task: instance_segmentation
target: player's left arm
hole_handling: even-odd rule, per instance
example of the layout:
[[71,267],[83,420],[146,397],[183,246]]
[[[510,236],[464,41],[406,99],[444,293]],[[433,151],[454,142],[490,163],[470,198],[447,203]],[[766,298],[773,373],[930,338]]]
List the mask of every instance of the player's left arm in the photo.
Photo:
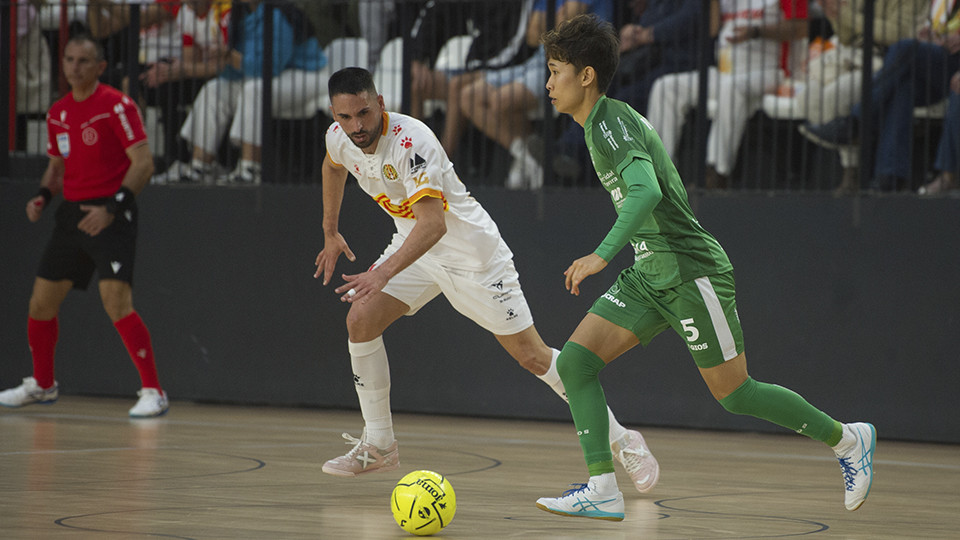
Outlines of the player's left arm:
[[[399,249],[382,263],[371,270],[355,275],[344,275],[345,284],[337,288],[336,292],[344,295],[340,300],[351,302],[361,300],[366,296],[380,291],[390,279],[422,256],[446,234],[446,226],[444,214],[444,203],[442,199],[434,196],[425,196],[410,205],[417,222]],[[355,292],[352,296],[345,294],[351,289]]]
[[623,200],[617,220],[600,245],[593,253],[575,260],[564,273],[566,289],[575,295],[579,295],[579,284],[587,277],[603,270],[611,259],[628,243],[630,239],[648,218],[662,198],[662,193],[652,163],[644,159],[635,158],[621,171],[620,175],[627,185],[627,194]]
[[127,210],[133,203],[134,197],[142,191],[149,181],[154,169],[153,158],[146,139],[127,148],[126,153],[130,161],[130,165],[122,181],[121,187],[106,205],[80,205],[81,210],[87,211],[85,215],[78,224],[78,229],[94,237],[113,223],[117,215]]

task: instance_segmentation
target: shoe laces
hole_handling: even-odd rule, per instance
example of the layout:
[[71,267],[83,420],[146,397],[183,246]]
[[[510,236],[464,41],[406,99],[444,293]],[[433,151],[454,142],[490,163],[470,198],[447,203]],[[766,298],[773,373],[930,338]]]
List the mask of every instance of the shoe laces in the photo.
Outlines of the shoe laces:
[[574,487],[563,492],[561,498],[570,496],[578,494],[588,490],[588,483],[574,483],[569,485],[574,486]]
[[838,460],[840,464],[844,480],[845,488],[846,491],[853,491],[855,487],[858,469],[850,464],[850,458],[839,458]]
[[621,448],[618,455],[621,462],[628,470],[633,470],[641,467],[644,459],[651,453],[642,446],[638,448]]
[[347,433],[342,433],[342,436],[345,440],[345,444],[354,445],[350,452],[347,453],[347,456],[354,457],[359,453],[361,447],[364,442],[362,439],[363,435],[359,438],[354,437]]

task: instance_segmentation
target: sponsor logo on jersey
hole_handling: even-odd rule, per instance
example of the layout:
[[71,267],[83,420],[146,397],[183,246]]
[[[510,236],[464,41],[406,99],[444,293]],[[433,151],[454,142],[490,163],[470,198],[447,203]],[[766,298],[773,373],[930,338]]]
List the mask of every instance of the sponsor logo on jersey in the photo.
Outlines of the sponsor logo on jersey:
[[118,103],[113,109],[119,120],[126,136],[128,140],[134,140],[134,135],[133,131],[125,112],[124,106],[122,103]]
[[490,286],[499,290],[502,291],[503,287],[503,283],[501,279],[500,281],[497,282],[490,285]]
[[57,145],[60,155],[64,158],[68,158],[70,154],[70,142],[68,133],[58,133],[56,136]]
[[387,164],[383,166],[383,175],[389,180],[393,181],[397,179],[399,175],[395,167],[391,164]]
[[623,136],[623,140],[627,142],[635,140],[630,136],[627,126],[624,121],[618,115],[617,120],[621,128]]
[[651,251],[648,247],[645,241],[642,241],[638,244],[631,242],[633,246],[635,253],[635,260],[641,260],[653,255],[655,252]]
[[506,319],[507,321],[515,319],[518,315],[516,313],[512,308],[508,308],[507,311],[507,315]]
[[705,343],[696,344],[692,344],[688,345],[689,349],[692,351],[701,351],[706,350],[709,348],[708,343],[704,342]]
[[112,261],[110,262],[111,270],[112,268],[114,274],[117,274],[122,266],[122,264],[118,261]]
[[91,146],[97,143],[98,139],[98,135],[97,130],[91,127],[86,127],[88,128],[83,129],[81,138],[86,145]]
[[598,177],[602,185],[606,188],[615,183],[619,180],[614,171],[611,170]]
[[610,144],[611,148],[615,150],[619,148],[619,146],[613,136],[613,132],[606,126],[606,121],[602,121],[599,125],[603,136],[606,141]]
[[410,159],[410,173],[413,174],[426,167],[426,163],[425,159],[418,154],[415,153],[414,157]]

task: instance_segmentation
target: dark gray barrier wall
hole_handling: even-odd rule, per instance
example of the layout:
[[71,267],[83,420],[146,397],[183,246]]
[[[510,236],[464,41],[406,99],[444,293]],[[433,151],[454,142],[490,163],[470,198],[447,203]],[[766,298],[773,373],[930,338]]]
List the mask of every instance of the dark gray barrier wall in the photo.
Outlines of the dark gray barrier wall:
[[[912,197],[833,199],[825,195],[735,195],[702,196],[692,200],[700,220],[728,250],[736,268],[739,314],[744,325],[751,376],[790,387],[839,420],[867,420],[876,424],[882,437],[960,443],[957,350],[960,322],[958,225],[960,199],[918,200]],[[356,408],[343,321],[347,307],[311,276],[322,239],[320,187],[268,186],[252,190],[152,187],[140,197],[142,217],[134,302],[152,332],[162,380],[173,399]],[[491,336],[458,314],[440,297],[416,316],[399,321],[386,335],[393,380],[392,402],[396,411],[568,420],[568,408],[544,385],[516,365]],[[580,298],[564,292],[562,272],[573,259],[592,251],[615,217],[603,192],[570,190],[538,194],[486,189],[473,192],[498,222],[512,250],[539,329],[549,343],[559,348],[592,302],[630,261],[626,252],[604,273],[589,279]],[[728,414],[711,399],[679,337],[667,332],[646,348],[629,352],[602,373],[608,400],[622,421],[629,424],[768,431],[784,431],[762,421]],[[0,387],[15,385],[31,371],[26,336],[26,309],[36,264],[53,222],[48,213],[39,224],[28,224],[22,207],[37,185],[33,181],[0,184],[0,238],[3,256],[0,285]],[[69,296],[61,314],[61,339],[57,349],[57,377],[65,393],[133,396],[139,381],[93,289]],[[393,224],[369,199],[351,185],[344,204],[341,229],[359,259],[338,269],[351,274],[367,267],[387,243]]]

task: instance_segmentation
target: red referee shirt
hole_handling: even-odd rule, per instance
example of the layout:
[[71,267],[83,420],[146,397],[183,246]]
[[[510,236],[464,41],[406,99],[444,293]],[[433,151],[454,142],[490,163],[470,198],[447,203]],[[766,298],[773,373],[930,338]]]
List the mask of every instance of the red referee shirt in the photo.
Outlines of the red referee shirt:
[[126,154],[127,148],[147,140],[138,108],[130,98],[111,86],[100,83],[92,95],[83,101],[77,102],[71,93],[56,102],[47,113],[48,143],[48,155],[63,158],[65,163],[63,186],[64,199],[78,201],[110,196],[117,192],[130,165],[130,161]]

